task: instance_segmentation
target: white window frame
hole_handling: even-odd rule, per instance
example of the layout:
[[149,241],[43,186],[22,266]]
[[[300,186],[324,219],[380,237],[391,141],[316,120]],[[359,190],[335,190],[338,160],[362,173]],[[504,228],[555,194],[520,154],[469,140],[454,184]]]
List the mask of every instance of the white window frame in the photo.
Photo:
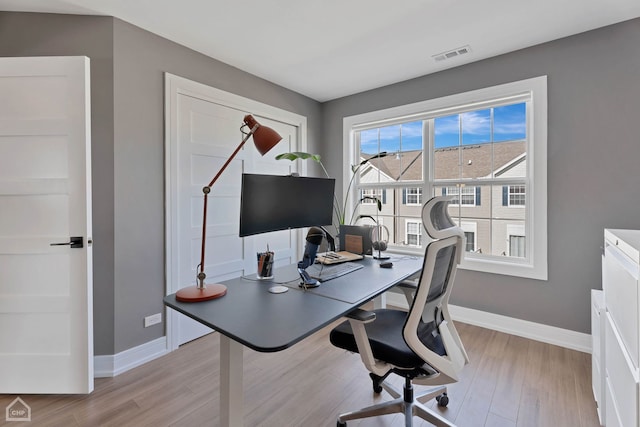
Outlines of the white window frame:
[[[528,140],[526,161],[528,174],[527,179],[528,188],[526,208],[527,228],[526,259],[511,259],[507,257],[491,256],[476,256],[466,253],[459,268],[543,280],[548,279],[547,244],[547,76],[533,78],[448,96],[342,118],[345,165],[356,164],[359,155],[356,151],[355,132],[368,128],[387,126],[391,124],[436,117],[457,111],[463,106],[472,106],[479,109],[487,105],[493,105],[499,100],[509,101],[521,99],[525,96],[530,99],[527,110],[527,128]],[[344,167],[343,183],[348,183],[352,177],[350,167]],[[427,171],[432,169],[430,156],[424,156],[425,177]],[[425,147],[425,152],[433,152],[433,147]],[[433,193],[433,188],[428,188],[428,193]],[[427,186],[432,183],[425,179]],[[347,191],[346,184],[342,191]]]

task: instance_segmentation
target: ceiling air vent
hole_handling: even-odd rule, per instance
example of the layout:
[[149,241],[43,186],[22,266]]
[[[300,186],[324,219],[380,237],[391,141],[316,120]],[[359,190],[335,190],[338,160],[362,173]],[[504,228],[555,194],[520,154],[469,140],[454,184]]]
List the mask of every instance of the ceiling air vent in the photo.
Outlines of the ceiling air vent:
[[437,54],[432,56],[435,60],[437,62],[457,57],[458,56],[466,54],[472,51],[468,45],[464,45],[466,46],[461,47],[448,51]]

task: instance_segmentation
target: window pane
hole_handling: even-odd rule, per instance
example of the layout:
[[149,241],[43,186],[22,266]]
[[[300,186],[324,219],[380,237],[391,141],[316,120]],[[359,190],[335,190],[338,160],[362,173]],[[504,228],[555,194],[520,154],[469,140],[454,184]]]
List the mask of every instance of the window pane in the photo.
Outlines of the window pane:
[[405,123],[401,125],[402,143],[402,151],[423,150],[423,121],[417,121],[415,122]]
[[493,139],[495,142],[511,140],[518,140],[526,138],[526,103],[520,103],[501,107],[494,108],[494,135]]
[[484,144],[491,141],[491,112],[490,108],[485,110],[480,110],[472,111],[461,114],[462,140],[462,145]]
[[401,128],[399,124],[390,126],[379,128],[380,145],[380,151],[385,151],[389,153],[394,153],[400,151],[401,134],[400,132]]
[[423,121],[417,121],[362,131],[359,135],[360,139],[360,155],[359,162],[366,162],[359,167],[360,183],[373,183],[408,180],[413,181],[420,181],[424,180],[423,171]]
[[367,158],[380,151],[378,136],[378,129],[371,129],[369,130],[364,130],[360,132],[360,148],[361,156]]
[[460,114],[449,116],[441,117],[434,119],[435,147],[436,149],[441,148],[445,148],[458,147],[460,144]]
[[[493,177],[525,177],[527,165],[525,156],[526,146],[526,142],[522,141],[513,141],[489,144],[481,144],[463,147],[461,151],[462,155],[460,169],[462,178],[485,179],[489,179]],[[435,155],[437,160],[438,154]]]
[[[422,244],[420,238],[422,231],[421,224],[422,204],[403,204],[402,200],[406,195],[406,189],[398,187],[383,187],[373,189],[374,188],[361,189],[360,196],[365,195],[372,197],[377,196],[381,201],[381,210],[378,212],[376,201],[366,200],[358,204],[354,213],[348,212],[346,216],[346,223],[350,224],[367,225],[384,224],[389,230],[389,244],[402,246]],[[413,223],[411,230],[411,239],[407,239],[407,227],[409,223]],[[414,187],[413,193],[422,197],[422,190]]]
[[395,161],[398,172],[398,181],[419,181],[423,180],[423,124],[422,120],[417,122],[403,123],[400,128],[401,138],[401,142],[399,150],[388,160]]
[[[493,185],[483,185],[481,186],[463,186],[459,187],[445,186],[435,187],[433,195],[454,195],[457,199],[449,205],[449,213],[454,220],[462,229],[467,237],[467,251],[482,254],[523,257],[524,249],[514,252],[518,255],[509,255],[514,253],[510,248],[510,235],[525,236],[525,209],[514,209],[508,205],[508,186]],[[507,199],[504,201],[504,192],[506,188]],[[511,186],[515,188],[525,187],[524,186]],[[473,237],[474,241],[470,242],[469,237]],[[519,241],[520,246],[525,244]]]

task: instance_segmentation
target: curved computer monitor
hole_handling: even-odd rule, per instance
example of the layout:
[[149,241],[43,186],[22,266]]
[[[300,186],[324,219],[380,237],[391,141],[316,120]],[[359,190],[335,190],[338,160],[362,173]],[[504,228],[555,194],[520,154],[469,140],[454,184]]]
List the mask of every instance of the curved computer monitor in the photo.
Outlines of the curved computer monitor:
[[253,174],[243,174],[240,213],[240,237],[274,231],[314,226],[330,225],[332,221],[335,179]]

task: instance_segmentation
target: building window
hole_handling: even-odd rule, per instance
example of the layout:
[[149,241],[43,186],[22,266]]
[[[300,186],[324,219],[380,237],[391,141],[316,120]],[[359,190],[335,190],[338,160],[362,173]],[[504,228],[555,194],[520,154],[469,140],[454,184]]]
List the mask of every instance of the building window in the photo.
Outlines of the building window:
[[[377,213],[381,219],[397,228],[391,231],[390,248],[400,250],[405,246],[413,247],[418,237],[409,232],[409,224],[420,219],[423,194],[430,196],[444,194],[454,196],[449,213],[458,224],[473,224],[473,232],[467,230],[466,252],[461,268],[547,280],[546,191],[546,76],[517,82],[345,118],[345,136],[351,149],[350,164],[366,163],[358,170],[354,188],[364,194],[375,191],[386,194],[390,202]],[[514,235],[517,241],[512,241],[506,230],[515,228],[524,230]]]
[[518,257],[525,258],[525,236],[513,235],[509,235],[509,256],[514,257]]
[[412,246],[421,247],[422,243],[422,226],[421,222],[407,221],[406,224],[406,245]]
[[525,200],[526,190],[524,185],[512,185],[503,187],[503,191],[507,207],[508,206],[525,206]]
[[453,200],[450,205],[453,206],[459,205],[462,206],[476,206],[480,205],[481,198],[480,187],[471,187],[467,186],[461,187],[451,186],[453,187],[442,187],[442,194],[444,195],[455,196],[454,202]]
[[403,204],[410,205],[422,205],[422,188],[418,187],[411,188],[407,188],[403,189]]

